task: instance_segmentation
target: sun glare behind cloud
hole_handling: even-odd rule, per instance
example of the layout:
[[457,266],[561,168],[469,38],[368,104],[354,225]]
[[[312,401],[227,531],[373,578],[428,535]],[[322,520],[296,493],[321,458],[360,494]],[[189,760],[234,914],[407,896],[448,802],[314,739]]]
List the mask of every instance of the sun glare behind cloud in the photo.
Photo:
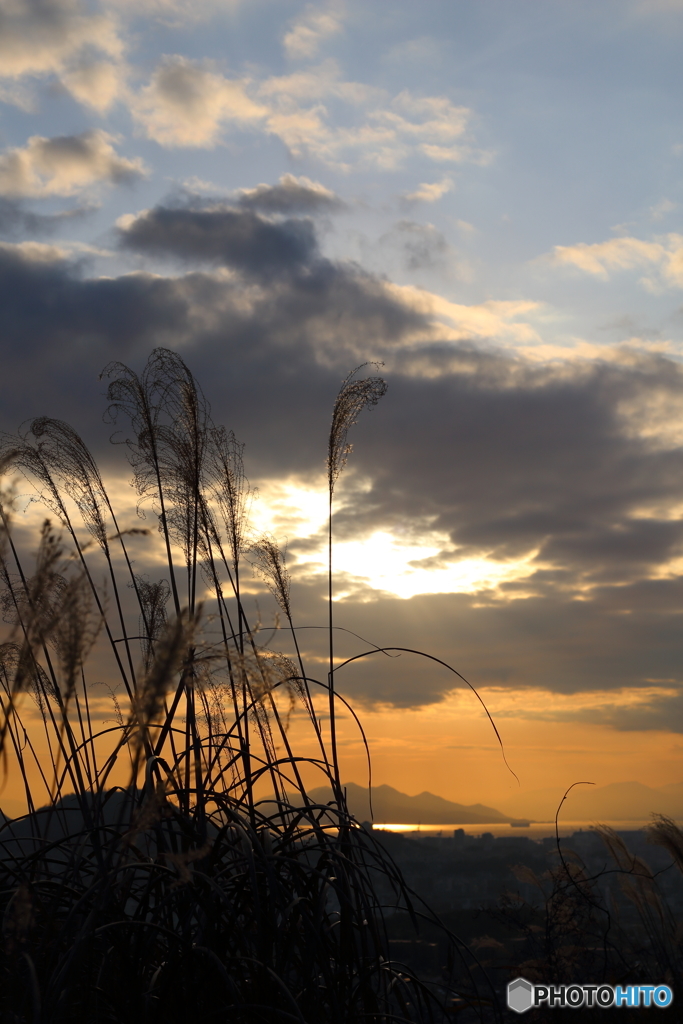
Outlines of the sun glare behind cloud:
[[[374,531],[356,540],[335,540],[333,558],[337,582],[335,593],[337,601],[353,595],[355,599],[371,599],[370,591],[388,594],[405,599],[421,594],[462,593],[474,594],[494,590],[504,583],[522,581],[539,568],[535,550],[521,558],[503,561],[480,557],[459,557],[447,534],[406,522],[405,536],[401,536],[386,529]],[[259,532],[272,532],[283,546],[286,542],[290,548],[288,563],[295,575],[323,575],[327,569],[327,493],[323,477],[318,481],[304,482],[291,478],[286,481],[259,481],[259,499],[253,505],[254,528]],[[297,541],[306,541],[305,550],[297,553]]]

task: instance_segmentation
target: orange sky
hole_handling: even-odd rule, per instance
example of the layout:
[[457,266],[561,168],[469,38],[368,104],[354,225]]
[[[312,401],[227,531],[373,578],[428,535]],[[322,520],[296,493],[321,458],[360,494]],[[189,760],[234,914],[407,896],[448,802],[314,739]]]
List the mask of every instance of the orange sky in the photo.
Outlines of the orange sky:
[[[615,782],[636,780],[653,788],[681,781],[682,736],[663,730],[619,730],[600,722],[600,716],[618,709],[633,711],[668,692],[667,687],[647,685],[565,694],[542,688],[484,685],[478,691],[492,714],[504,743],[508,763],[519,778],[519,785],[506,766],[493,729],[475,695],[466,688],[450,691],[444,698],[413,708],[365,703],[348,689],[359,676],[339,674],[338,689],[347,695],[359,714],[371,747],[374,785],[385,784],[412,795],[426,790],[462,804],[482,803],[505,810],[534,790],[555,786],[560,796],[574,781],[590,781],[600,786]],[[339,713],[339,743],[343,781],[367,786],[367,767],[364,749],[355,725],[347,712]],[[377,671],[388,665],[390,670],[415,672],[415,685],[443,671],[432,663],[412,662],[407,655],[394,663],[375,659],[357,664],[351,672],[366,673],[368,687]],[[305,535],[312,525],[307,517],[317,495],[309,492],[301,506],[298,524],[296,507],[275,498],[275,527],[284,525]],[[296,754],[315,754],[309,729],[298,711],[291,721],[291,738]],[[21,804],[20,778],[14,769],[0,793],[0,806],[9,813],[17,813]],[[134,541],[152,571],[164,564],[156,535]],[[19,533],[37,529],[45,510],[35,505],[16,517]],[[381,612],[394,595],[365,589],[365,613]],[[263,588],[246,573],[245,588],[250,600],[257,596],[266,623],[271,614]],[[353,610],[347,598],[337,604],[335,613],[338,624],[349,623]],[[309,669],[324,679],[326,668],[314,648],[308,654]],[[353,638],[340,634],[337,663],[355,650]],[[469,655],[476,678],[488,652],[475,646]],[[130,505],[130,486],[123,480],[115,481],[114,494]],[[428,617],[415,627],[416,644],[430,625]],[[103,690],[95,699],[104,718],[109,715]],[[404,624],[399,621],[394,640],[405,640]],[[269,640],[273,647],[286,642],[286,634]],[[312,772],[307,782],[318,786],[322,780]],[[405,572],[405,563],[396,558],[397,572]],[[313,633],[303,632],[304,643],[312,642]],[[315,614],[324,615],[325,605],[317,605]],[[133,509],[129,506],[125,516],[133,522]],[[296,596],[297,562],[293,561]],[[44,748],[39,736],[35,741],[39,751]],[[409,602],[399,601],[399,608],[408,608]],[[311,563],[306,561],[303,572],[309,572]],[[385,584],[388,565],[384,559]]]
[[[653,788],[680,781],[683,739],[675,733],[657,731],[621,732],[606,726],[578,722],[529,720],[522,717],[497,719],[509,765],[519,777],[519,786],[505,765],[494,732],[475,699],[459,693],[438,704],[414,710],[386,708],[358,712],[371,747],[374,785],[385,783],[411,795],[427,790],[448,799],[465,804],[480,802],[496,807],[536,789],[556,786],[561,795],[574,781],[590,780],[599,786],[621,781],[636,780]],[[341,716],[339,727],[343,781],[367,785],[367,765],[364,748],[349,714]],[[296,737],[300,727],[294,720],[291,736]],[[492,694],[484,693],[493,707]]]
[[[679,782],[683,740],[677,733],[658,731],[619,731],[607,726],[574,721],[529,719],[520,711],[513,716],[495,714],[497,708],[507,712],[516,701],[523,707],[558,702],[557,695],[486,690],[481,693],[492,711],[503,740],[508,763],[519,778],[519,785],[506,767],[493,730],[475,697],[464,691],[454,691],[443,702],[416,709],[358,708],[358,713],[368,739],[372,757],[373,785],[388,784],[410,796],[426,790],[462,804],[482,803],[505,810],[509,800],[514,804],[531,791],[555,786],[559,797],[575,781],[590,781],[599,786],[632,779],[653,787]],[[367,759],[357,728],[348,712],[339,713],[338,734],[343,781],[367,786]],[[296,754],[316,756],[310,728],[301,711],[294,711],[290,726],[290,740]],[[10,815],[21,812],[22,791],[20,778],[10,758],[10,772],[0,793],[0,806]],[[324,782],[318,774],[303,772],[306,782],[313,786]],[[47,755],[38,730],[32,736],[41,756]],[[37,724],[38,719],[33,711],[28,719]],[[37,772],[34,768],[29,771],[37,783]],[[101,712],[104,697],[98,699]]]

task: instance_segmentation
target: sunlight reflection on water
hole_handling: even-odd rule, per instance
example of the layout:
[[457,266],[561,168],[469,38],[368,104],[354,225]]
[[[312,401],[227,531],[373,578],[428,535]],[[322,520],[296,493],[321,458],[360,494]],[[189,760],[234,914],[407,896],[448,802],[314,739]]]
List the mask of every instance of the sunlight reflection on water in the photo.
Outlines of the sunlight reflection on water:
[[[428,837],[452,837],[455,829],[462,829],[468,836],[479,837],[487,832],[497,838],[504,837],[525,837],[535,840],[555,836],[555,821],[546,822],[532,822],[527,826],[513,827],[508,823],[487,823],[467,824],[457,823],[433,825],[425,825],[389,823],[373,823],[373,829],[401,833],[411,838]],[[567,836],[580,831],[588,831],[597,824],[606,825],[616,831],[635,831],[651,824],[649,820],[610,820],[600,821],[579,820],[559,822],[559,836]]]

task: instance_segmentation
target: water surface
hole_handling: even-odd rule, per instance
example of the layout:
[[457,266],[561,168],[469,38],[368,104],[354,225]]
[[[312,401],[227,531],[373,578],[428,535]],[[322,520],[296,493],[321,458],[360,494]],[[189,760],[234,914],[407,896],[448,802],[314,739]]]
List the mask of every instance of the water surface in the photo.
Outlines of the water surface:
[[[555,835],[555,821],[531,822],[528,827],[512,827],[509,823],[467,824],[454,823],[435,825],[409,825],[397,823],[374,823],[374,829],[401,833],[411,838],[430,837],[452,837],[455,830],[461,829],[469,836],[480,837],[487,832],[497,838],[514,836],[525,837],[538,841]],[[560,837],[565,837],[581,831],[589,831],[597,824],[606,825],[618,832],[639,830],[650,824],[649,820],[604,820],[599,822],[586,820],[561,820],[559,826]]]

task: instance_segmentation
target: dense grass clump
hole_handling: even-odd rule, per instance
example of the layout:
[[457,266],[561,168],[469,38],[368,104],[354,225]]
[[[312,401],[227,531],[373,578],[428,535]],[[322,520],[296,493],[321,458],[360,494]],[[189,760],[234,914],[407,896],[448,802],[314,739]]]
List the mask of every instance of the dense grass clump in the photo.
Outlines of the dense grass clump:
[[[331,599],[329,626],[329,672],[320,680],[307,672],[297,637],[285,558],[272,537],[247,542],[250,493],[237,439],[212,421],[207,401],[183,360],[173,352],[157,348],[140,376],[118,362],[107,367],[109,418],[122,430],[139,498],[158,520],[164,566],[150,577],[135,568],[147,530],[123,528],[96,464],[80,437],[64,422],[39,417],[21,434],[2,438],[0,456],[7,475],[24,474],[48,512],[32,568],[12,531],[12,495],[3,495],[0,573],[6,634],[0,649],[1,744],[4,770],[23,780],[27,814],[0,827],[0,998],[2,1021],[28,1024],[229,1020],[240,1024],[435,1021],[499,1017],[491,987],[475,988],[468,952],[446,932],[447,954],[439,975],[421,979],[388,955],[387,920],[397,907],[417,926],[428,910],[418,905],[387,853],[349,814],[340,782],[335,725],[337,702]],[[347,434],[359,413],[385,393],[384,381],[354,373],[344,381],[335,405],[328,457],[330,496],[330,600],[332,595],[332,494],[349,452]],[[273,591],[291,638],[290,656],[268,648],[245,608],[240,581],[245,557]],[[287,726],[293,703],[302,706],[317,753],[302,759],[292,747]],[[314,769],[333,790],[332,802],[312,803],[301,775]],[[114,719],[100,724],[92,687],[103,678],[111,693]],[[330,713],[324,722],[315,709],[314,692],[325,694]]]

